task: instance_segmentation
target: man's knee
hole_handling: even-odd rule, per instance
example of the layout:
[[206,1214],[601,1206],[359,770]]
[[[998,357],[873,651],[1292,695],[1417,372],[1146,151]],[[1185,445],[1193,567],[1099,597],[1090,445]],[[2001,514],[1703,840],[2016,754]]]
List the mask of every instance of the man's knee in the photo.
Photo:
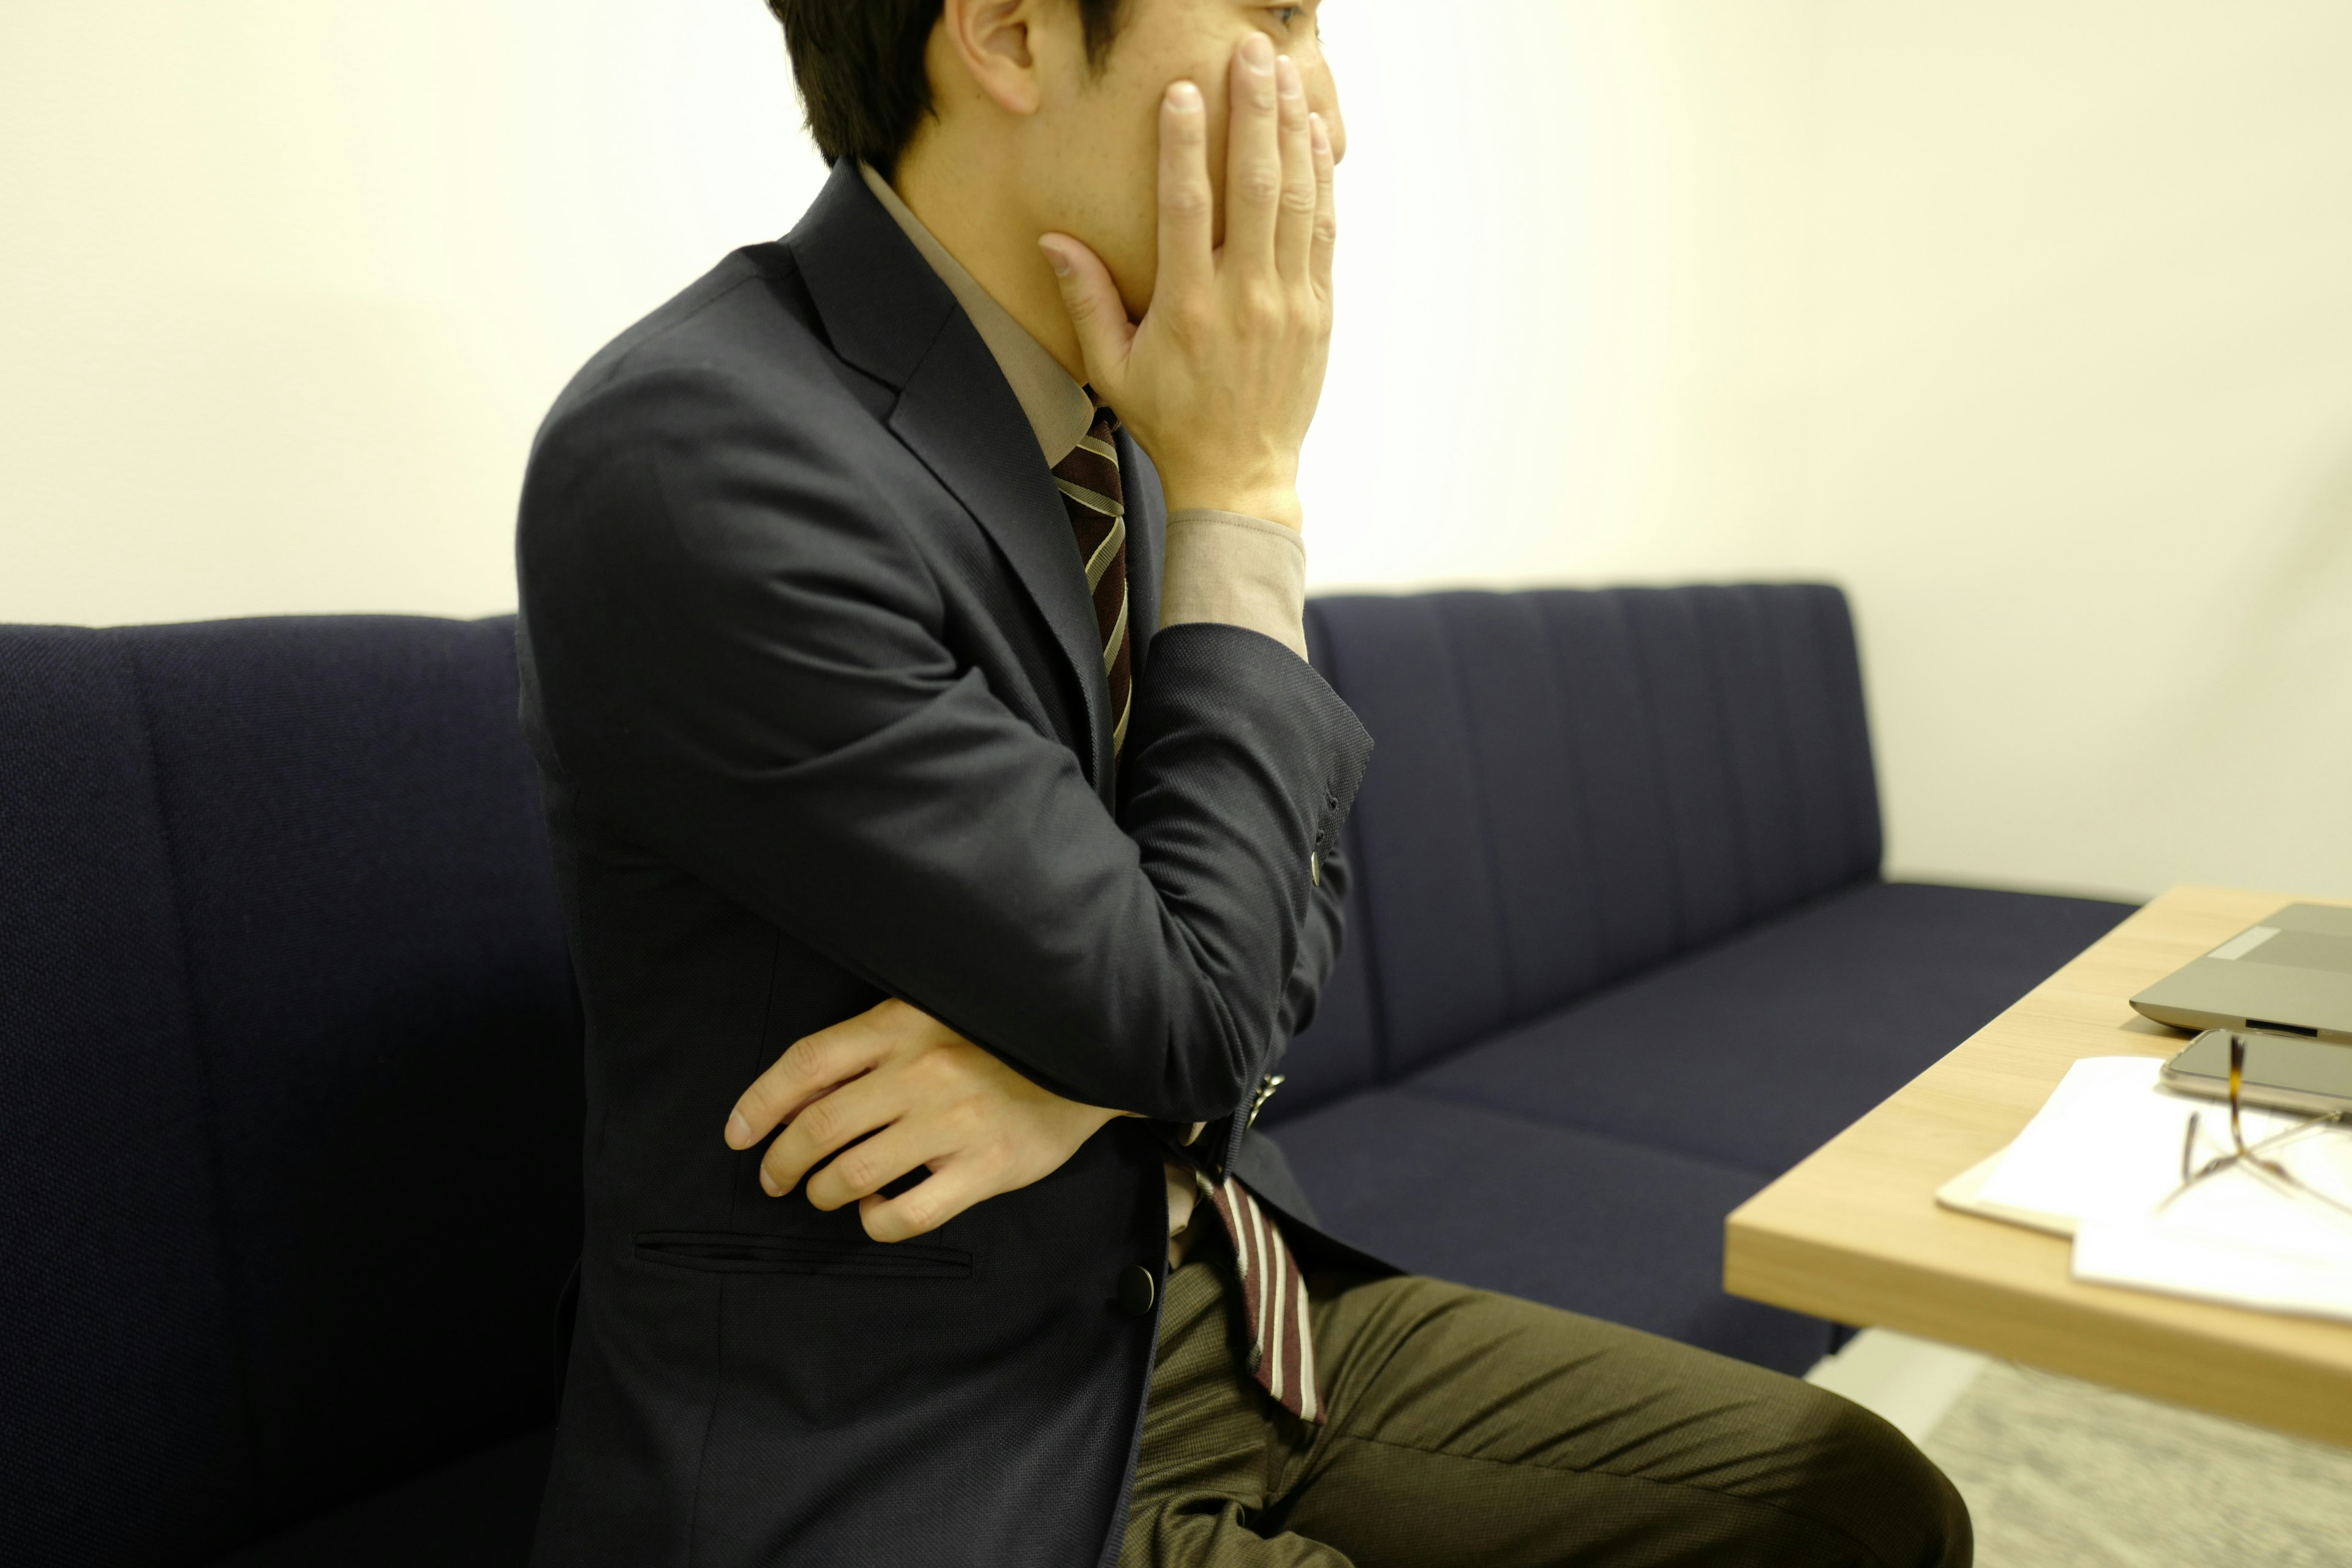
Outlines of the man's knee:
[[1945,1474],[1900,1431],[1876,1415],[1837,1395],[1810,1387],[1805,1425],[1813,1430],[1806,1447],[1812,1458],[1807,1510],[1835,1523],[1885,1568],[1968,1568],[1973,1556],[1972,1531],[1965,1502]]

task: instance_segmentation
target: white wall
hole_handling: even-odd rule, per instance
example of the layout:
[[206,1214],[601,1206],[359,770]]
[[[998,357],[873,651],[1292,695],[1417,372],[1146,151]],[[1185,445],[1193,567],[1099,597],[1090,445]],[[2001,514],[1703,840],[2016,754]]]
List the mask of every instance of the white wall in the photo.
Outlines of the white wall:
[[1806,560],[1845,579],[1861,605],[1898,861],[1967,876],[2149,889],[2195,879],[2352,896],[2352,6],[2335,0],[2182,4],[2179,0],[1981,0],[1961,6],[1840,2],[1824,6]]
[[757,0],[412,0],[369,5],[313,0],[79,0],[0,6],[0,618],[101,622],[374,608],[477,614],[511,605],[510,517],[528,442],[553,393],[597,345],[741,243],[783,232],[824,174],[801,133],[777,28]]
[[[2191,878],[2352,894],[2352,9],[2332,0],[1904,4],[1852,0],[1495,0],[1442,26],[1402,0],[1327,0],[1353,145],[1343,180],[1342,333],[1307,471],[1316,578],[1328,586],[1829,575],[1853,589],[1862,619],[1896,869],[1969,879],[2144,892]],[[526,445],[541,409],[582,357],[734,245],[787,228],[823,174],[800,136],[777,36],[758,0],[415,0],[396,8],[259,0],[89,0],[0,17],[0,618],[95,622],[366,607],[478,614],[512,603],[507,533]]]

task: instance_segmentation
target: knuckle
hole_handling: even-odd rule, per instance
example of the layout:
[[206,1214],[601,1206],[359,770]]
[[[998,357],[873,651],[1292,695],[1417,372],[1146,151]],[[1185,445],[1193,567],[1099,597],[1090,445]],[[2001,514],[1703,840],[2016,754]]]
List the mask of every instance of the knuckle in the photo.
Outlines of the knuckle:
[[834,1142],[840,1130],[841,1115],[838,1108],[828,1100],[820,1100],[803,1110],[796,1119],[794,1124],[804,1139],[823,1147]]
[[1201,184],[1187,182],[1167,190],[1162,198],[1163,210],[1171,216],[1188,221],[1206,218],[1211,215],[1213,205],[1211,193]]
[[875,1162],[861,1147],[845,1152],[836,1158],[828,1168],[828,1185],[837,1184],[852,1194],[862,1194],[877,1186]]
[[1283,183],[1278,168],[1264,164],[1255,164],[1244,170],[1238,182],[1243,197],[1249,202],[1263,205],[1274,203],[1280,194]]

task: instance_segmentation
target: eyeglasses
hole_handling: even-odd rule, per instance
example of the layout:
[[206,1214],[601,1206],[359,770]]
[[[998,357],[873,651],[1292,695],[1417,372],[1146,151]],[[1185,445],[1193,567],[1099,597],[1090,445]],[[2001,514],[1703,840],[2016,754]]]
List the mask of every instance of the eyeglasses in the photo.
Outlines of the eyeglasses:
[[2352,1203],[2314,1187],[2273,1157],[2275,1152],[2326,1128],[2344,1122],[2347,1114],[2341,1110],[2315,1115],[2250,1144],[2244,1138],[2242,1124],[2242,1083],[2247,1045],[2244,1036],[2231,1031],[2228,1083],[2229,1130],[2232,1148],[2200,1165],[2195,1159],[2202,1111],[2192,1112],[2186,1126],[2181,1156],[2181,1183],[2158,1206],[2160,1210],[2200,1181],[2240,1164],[2259,1178],[2352,1216]]

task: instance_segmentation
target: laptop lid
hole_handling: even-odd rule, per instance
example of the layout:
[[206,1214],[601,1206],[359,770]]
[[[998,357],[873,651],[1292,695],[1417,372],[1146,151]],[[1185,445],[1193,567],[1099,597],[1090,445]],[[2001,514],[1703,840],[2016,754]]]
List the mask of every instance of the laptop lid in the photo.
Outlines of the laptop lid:
[[2144,1016],[2160,1023],[2192,1030],[2218,1027],[2262,1030],[2352,1043],[2352,908],[2293,903],[2135,996],[2131,1005]]

